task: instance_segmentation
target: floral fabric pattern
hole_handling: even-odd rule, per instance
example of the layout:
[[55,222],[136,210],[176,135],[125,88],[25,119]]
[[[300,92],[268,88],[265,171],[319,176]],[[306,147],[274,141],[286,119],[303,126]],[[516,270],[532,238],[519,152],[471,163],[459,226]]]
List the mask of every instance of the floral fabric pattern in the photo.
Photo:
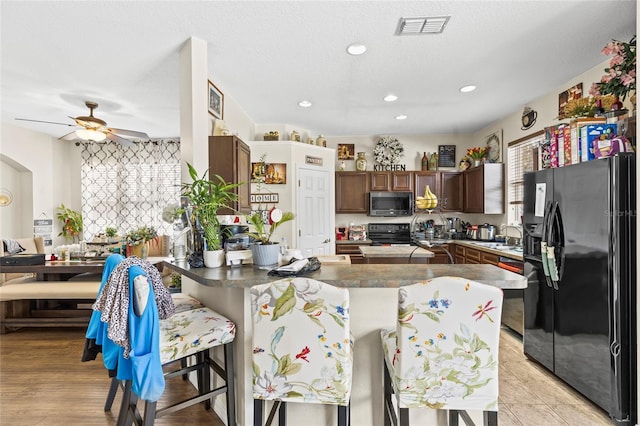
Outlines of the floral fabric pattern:
[[425,407],[440,409],[473,409],[487,411],[498,411],[498,344],[503,295],[501,289],[455,277],[441,277],[400,288],[398,294],[398,314],[396,328],[381,330],[385,358],[399,406],[404,408]]
[[160,343],[161,363],[164,364],[199,352],[207,348],[228,343],[234,340],[236,328],[233,322],[207,307],[200,308],[177,313],[167,319],[160,321]]
[[251,290],[253,329],[253,394],[256,399],[328,404],[347,405],[350,399],[352,371],[352,341],[350,337],[349,294],[346,289],[337,288],[315,280],[301,277],[295,277],[255,286]]

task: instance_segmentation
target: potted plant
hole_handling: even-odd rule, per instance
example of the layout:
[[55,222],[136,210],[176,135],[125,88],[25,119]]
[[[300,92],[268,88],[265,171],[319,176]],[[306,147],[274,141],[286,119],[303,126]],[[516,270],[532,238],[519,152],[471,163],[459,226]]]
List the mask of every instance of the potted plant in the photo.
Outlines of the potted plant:
[[220,267],[224,262],[224,252],[221,246],[222,238],[220,224],[218,217],[218,210],[225,208],[230,209],[233,202],[237,200],[237,195],[234,190],[244,183],[227,183],[220,175],[214,175],[214,181],[207,178],[208,170],[200,177],[197,171],[191,164],[187,164],[192,183],[182,183],[182,195],[189,198],[195,222],[202,228],[206,245],[203,251],[204,264],[208,267]]
[[114,227],[106,227],[105,231],[105,235],[108,239],[108,242],[117,242],[118,240],[117,233],[117,229]]
[[78,212],[64,206],[62,203],[57,209],[57,217],[63,224],[62,229],[58,236],[64,236],[66,240],[72,240],[74,243],[80,235],[83,229],[83,222],[81,213]]
[[270,241],[277,228],[284,223],[293,220],[295,216],[292,212],[285,212],[280,215],[279,214],[273,215],[273,210],[268,224],[265,222],[261,213],[256,213],[247,217],[247,221],[254,227],[253,231],[248,232],[248,235],[254,239],[254,243],[251,247],[253,262],[255,266],[270,266],[278,263],[278,256],[280,248],[277,242]]
[[154,227],[150,226],[144,225],[127,233],[125,237],[126,243],[130,250],[131,254],[139,257],[143,259],[147,258],[148,246],[149,242],[157,238],[157,232]]

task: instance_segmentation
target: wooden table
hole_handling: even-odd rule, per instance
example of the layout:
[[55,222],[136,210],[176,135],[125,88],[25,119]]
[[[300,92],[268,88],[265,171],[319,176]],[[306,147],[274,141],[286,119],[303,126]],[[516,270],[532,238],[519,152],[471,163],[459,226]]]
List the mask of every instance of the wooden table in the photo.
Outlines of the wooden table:
[[[38,280],[43,281],[66,281],[74,276],[85,273],[102,273],[105,262],[105,259],[85,260],[76,260],[64,261],[60,260],[52,261],[47,261],[43,264],[37,265],[0,265],[0,273],[35,273]],[[161,270],[164,258],[158,257],[153,257],[146,260],[155,265]]]

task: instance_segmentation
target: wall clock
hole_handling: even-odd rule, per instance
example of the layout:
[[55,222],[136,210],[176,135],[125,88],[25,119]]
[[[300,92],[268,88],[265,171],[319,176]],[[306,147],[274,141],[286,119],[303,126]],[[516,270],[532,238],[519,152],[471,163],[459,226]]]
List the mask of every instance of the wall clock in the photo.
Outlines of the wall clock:
[[502,143],[502,130],[501,130],[494,133],[486,138],[486,145],[488,149],[487,160],[493,163],[501,161]]

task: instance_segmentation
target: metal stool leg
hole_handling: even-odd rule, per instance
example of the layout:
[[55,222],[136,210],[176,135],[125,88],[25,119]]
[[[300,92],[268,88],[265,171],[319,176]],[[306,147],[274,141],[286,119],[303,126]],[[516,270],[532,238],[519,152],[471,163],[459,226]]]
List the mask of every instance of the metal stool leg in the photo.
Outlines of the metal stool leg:
[[236,414],[235,409],[236,405],[234,376],[233,341],[224,345],[225,378],[226,385],[227,419],[227,426],[236,426]]
[[254,426],[262,426],[263,418],[263,411],[264,401],[259,399],[254,399],[254,411],[253,415],[254,419],[254,423],[253,421]]

